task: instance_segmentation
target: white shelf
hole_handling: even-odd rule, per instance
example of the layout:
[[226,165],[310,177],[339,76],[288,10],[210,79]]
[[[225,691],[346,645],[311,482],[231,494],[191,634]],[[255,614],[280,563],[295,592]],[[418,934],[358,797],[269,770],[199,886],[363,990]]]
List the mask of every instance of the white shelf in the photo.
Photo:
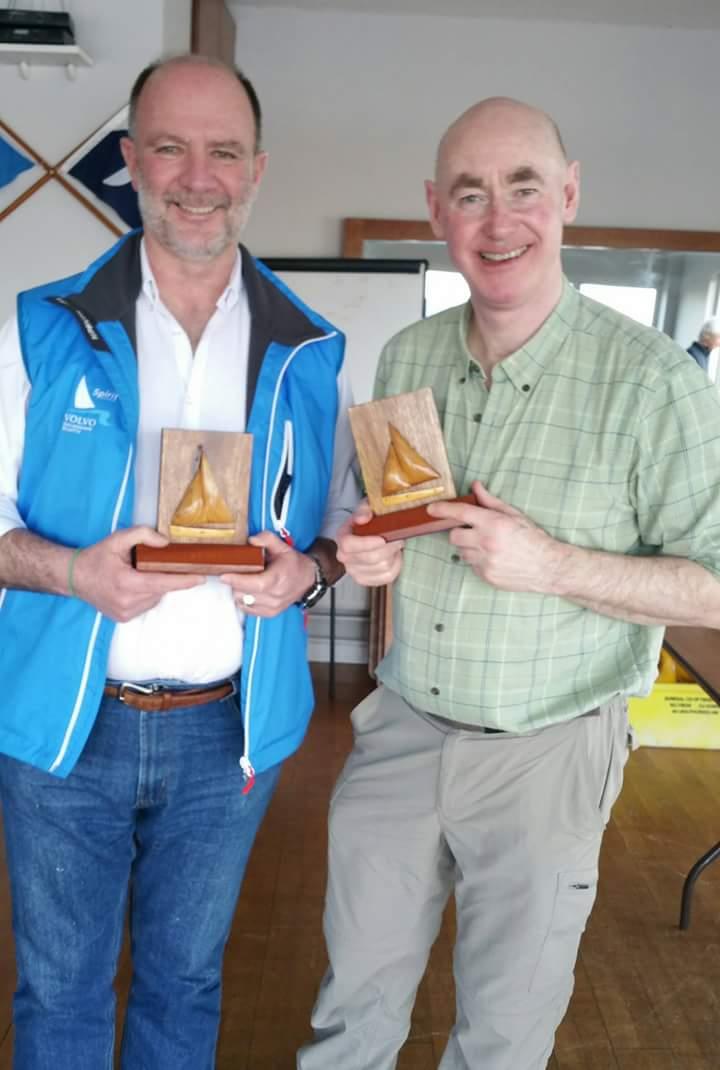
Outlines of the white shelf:
[[0,43],[0,63],[17,64],[23,77],[29,78],[32,66],[64,66],[70,78],[74,77],[78,67],[84,66],[88,67],[93,65],[93,61],[83,49],[76,45],[56,45]]

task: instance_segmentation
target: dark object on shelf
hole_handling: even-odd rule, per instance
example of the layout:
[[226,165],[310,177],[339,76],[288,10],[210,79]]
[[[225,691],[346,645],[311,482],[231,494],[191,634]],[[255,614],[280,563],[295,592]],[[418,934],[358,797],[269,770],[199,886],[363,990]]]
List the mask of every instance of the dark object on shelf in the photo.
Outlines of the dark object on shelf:
[[36,45],[75,45],[73,22],[70,15],[65,12],[55,12],[1,8],[0,13],[0,43],[9,44]]

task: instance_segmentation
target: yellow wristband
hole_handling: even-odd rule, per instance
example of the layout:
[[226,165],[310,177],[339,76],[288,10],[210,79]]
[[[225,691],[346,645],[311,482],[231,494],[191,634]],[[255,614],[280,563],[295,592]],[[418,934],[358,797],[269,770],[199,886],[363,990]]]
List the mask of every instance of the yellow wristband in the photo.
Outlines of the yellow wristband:
[[73,597],[77,597],[77,593],[73,585],[73,578],[75,565],[82,548],[78,547],[73,552],[69,562],[67,578],[67,584],[69,596]]

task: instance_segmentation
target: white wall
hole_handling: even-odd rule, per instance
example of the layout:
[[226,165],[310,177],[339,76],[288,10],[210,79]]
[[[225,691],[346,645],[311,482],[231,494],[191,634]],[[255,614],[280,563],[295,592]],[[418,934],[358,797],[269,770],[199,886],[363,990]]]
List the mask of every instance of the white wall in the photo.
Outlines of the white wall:
[[720,48],[720,33],[538,21],[293,11],[233,4],[238,27],[237,61],[256,82],[265,111],[270,165],[247,237],[255,251],[270,255],[335,255],[339,252],[340,222],[343,216],[425,217],[422,179],[430,174],[437,137],[461,110],[484,96],[504,93],[545,107],[559,122],[570,153],[583,162],[583,195],[580,222],[591,225],[720,229],[717,189],[720,159],[718,96],[712,85]]
[[[346,216],[424,217],[422,179],[430,172],[438,134],[465,106],[484,95],[502,93],[528,99],[548,109],[560,122],[570,151],[583,161],[581,222],[602,225],[720,229],[716,190],[720,147],[712,135],[718,120],[712,77],[720,50],[720,33],[510,20],[306,12],[231,3],[238,25],[238,61],[256,81],[264,107],[271,163],[247,236],[253,250],[268,255],[335,255],[339,251],[341,219]],[[78,40],[96,61],[72,83],[59,68],[36,68],[30,81],[20,79],[16,67],[0,65],[0,115],[48,160],[55,163],[125,102],[131,81],[144,64],[164,52],[182,50],[189,42],[190,0],[72,0]],[[0,320],[8,313],[17,289],[81,267],[112,240],[111,234],[54,184],[0,224]]]
[[192,13],[192,0],[164,0],[163,18],[164,22],[164,35],[162,53],[166,55],[184,53],[190,49],[190,44]]
[[[21,138],[51,165],[59,161],[126,103],[132,82],[144,65],[167,51],[186,50],[189,46],[191,0],[74,0],[70,6],[75,24],[77,43],[95,60],[92,68],[79,68],[76,80],[70,81],[62,68],[34,65],[29,81],[20,78],[16,66],[0,65],[0,116]],[[73,272],[88,263],[114,240],[112,233],[70,196],[53,180],[0,224],[0,321],[13,309],[15,292],[25,287]]]

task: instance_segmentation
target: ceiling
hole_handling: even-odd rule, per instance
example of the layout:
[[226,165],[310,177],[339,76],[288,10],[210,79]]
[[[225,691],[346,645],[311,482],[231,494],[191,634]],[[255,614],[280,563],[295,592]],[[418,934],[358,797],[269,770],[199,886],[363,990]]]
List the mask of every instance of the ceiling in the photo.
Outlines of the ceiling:
[[720,30],[720,0],[226,0],[228,8],[237,10],[247,6],[289,8],[305,11],[331,11],[351,13],[380,13],[392,15],[418,15],[470,17],[491,17],[515,19],[558,20],[676,28]]

